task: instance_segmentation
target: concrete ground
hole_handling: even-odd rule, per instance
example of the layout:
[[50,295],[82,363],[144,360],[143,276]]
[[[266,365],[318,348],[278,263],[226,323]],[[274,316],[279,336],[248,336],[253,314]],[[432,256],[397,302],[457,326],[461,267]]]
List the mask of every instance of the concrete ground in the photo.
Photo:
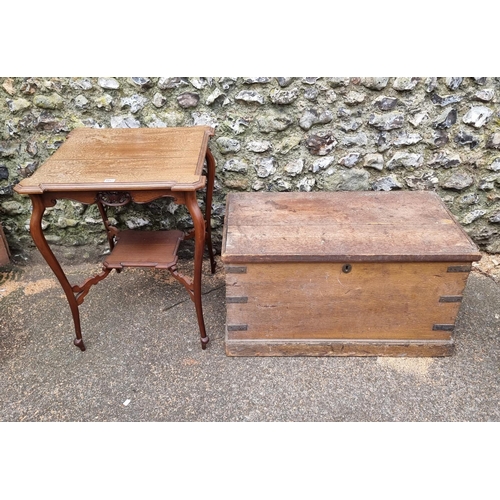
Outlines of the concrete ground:
[[[74,334],[70,312],[63,291],[45,262],[13,265],[0,275],[0,421],[7,422],[188,422],[258,422],[498,422],[500,418],[500,289],[495,258],[489,257],[470,275],[455,330],[456,352],[451,358],[317,357],[290,357],[246,358],[226,357],[224,349],[225,300],[224,274],[220,261],[216,275],[210,275],[207,264],[204,270],[203,299],[206,323],[211,341],[205,351],[201,351],[194,306],[181,285],[166,272],[134,269],[111,275],[91,289],[80,309],[86,351],[82,352],[72,345]],[[99,264],[64,265],[72,283],[79,283],[101,268]],[[183,260],[179,267],[189,273],[189,263]]]

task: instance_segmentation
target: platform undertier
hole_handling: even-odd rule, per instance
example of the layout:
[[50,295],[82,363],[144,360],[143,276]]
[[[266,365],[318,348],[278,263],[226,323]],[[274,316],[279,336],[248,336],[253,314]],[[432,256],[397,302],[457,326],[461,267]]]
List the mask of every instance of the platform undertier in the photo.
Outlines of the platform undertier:
[[181,230],[154,231],[126,230],[119,233],[116,243],[112,251],[102,264],[106,267],[113,269],[120,269],[126,267],[150,267],[160,269],[168,269],[175,265],[178,259],[177,254],[180,242],[184,239],[184,234]]

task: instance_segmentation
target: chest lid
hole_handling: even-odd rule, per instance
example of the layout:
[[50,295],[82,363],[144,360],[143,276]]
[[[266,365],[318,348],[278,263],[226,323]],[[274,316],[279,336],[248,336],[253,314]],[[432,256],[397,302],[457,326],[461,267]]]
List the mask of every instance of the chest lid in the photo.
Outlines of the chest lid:
[[222,260],[227,263],[249,262],[337,262],[474,261],[480,260],[481,256],[477,247],[457,222],[436,193],[424,191],[397,191],[393,192],[230,193],[227,198],[225,223],[222,250]]

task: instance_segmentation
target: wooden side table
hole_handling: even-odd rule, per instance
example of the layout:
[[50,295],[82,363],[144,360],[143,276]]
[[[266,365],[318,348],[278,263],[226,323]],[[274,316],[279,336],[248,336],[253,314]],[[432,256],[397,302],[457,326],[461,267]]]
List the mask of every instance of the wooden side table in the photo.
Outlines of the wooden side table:
[[[22,180],[15,188],[16,193],[30,196],[33,208],[30,224],[31,235],[37,247],[57,277],[66,295],[72,314],[76,336],[74,342],[81,350],[85,350],[80,327],[79,307],[92,286],[102,280],[114,269],[118,272],[127,267],[145,267],[169,270],[176,279],[184,285],[195,305],[203,350],[209,341],[204,322],[201,295],[202,262],[204,250],[208,247],[212,273],[216,272],[211,237],[210,219],[215,170],[215,161],[208,146],[209,140],[214,134],[212,127],[199,127],[119,129],[96,129],[80,128],[72,131],[63,145],[30,177]],[[111,252],[104,261],[102,272],[79,285],[71,285],[47,242],[42,229],[42,219],[46,208],[55,205],[58,199],[70,199],[86,204],[97,204],[103,220]],[[141,231],[129,230],[120,232],[109,223],[106,207],[126,205],[131,202],[147,203],[162,197],[172,197],[176,203],[187,205],[195,227],[188,235],[179,230],[165,231]],[[177,268],[177,251],[181,240],[193,238],[195,242],[194,261],[194,274],[192,278],[182,275]],[[197,191],[205,188],[205,215],[203,216],[197,200]],[[207,173],[203,175],[205,160]]]

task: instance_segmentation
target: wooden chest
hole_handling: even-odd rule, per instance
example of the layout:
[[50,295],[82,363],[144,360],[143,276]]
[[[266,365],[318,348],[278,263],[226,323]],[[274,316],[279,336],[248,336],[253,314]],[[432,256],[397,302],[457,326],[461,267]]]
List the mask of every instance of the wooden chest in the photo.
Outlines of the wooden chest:
[[238,193],[228,194],[222,252],[226,275],[226,355],[235,356],[447,356],[453,353],[453,328],[472,263],[482,258],[477,247],[456,222],[436,193],[399,191],[393,192]]

